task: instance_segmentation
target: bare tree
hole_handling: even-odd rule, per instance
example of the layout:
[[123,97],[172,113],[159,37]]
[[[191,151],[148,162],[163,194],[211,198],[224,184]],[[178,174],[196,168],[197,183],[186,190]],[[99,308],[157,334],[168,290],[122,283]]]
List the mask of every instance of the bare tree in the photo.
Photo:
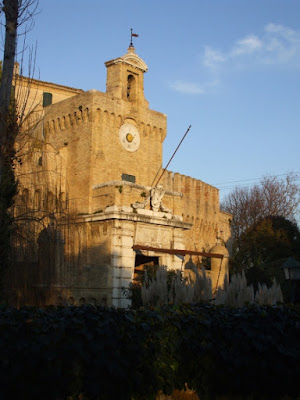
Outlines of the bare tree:
[[5,13],[5,38],[4,53],[2,77],[1,81],[0,92],[0,145],[2,146],[8,142],[13,142],[14,138],[12,138],[9,131],[6,127],[11,99],[12,85],[13,80],[14,64],[17,42],[17,31],[19,26],[29,23],[25,28],[23,35],[31,29],[33,21],[33,17],[36,12],[38,5],[38,0],[3,0],[0,5],[0,12]]
[[1,141],[1,146],[8,141],[8,133],[6,128],[7,118],[11,97],[11,93],[14,67],[14,62],[16,47],[17,30],[19,9],[19,0],[4,0],[2,6],[2,10],[5,14],[6,21],[5,26],[5,39],[4,56],[2,76],[0,91],[0,118],[1,126],[0,124],[1,133],[0,137]]
[[292,221],[294,221],[299,210],[300,198],[300,186],[297,182],[298,176],[293,173],[289,173],[285,178],[281,179],[275,176],[266,176],[261,179],[260,183],[250,188],[237,188],[226,197],[220,207],[233,215],[233,221],[232,226],[234,239],[238,241],[242,233],[248,228],[261,219],[270,216],[280,216]]
[[8,211],[13,202],[13,198],[16,192],[16,183],[13,169],[12,160],[14,157],[14,142],[18,132],[18,127],[16,115],[16,109],[12,101],[12,89],[14,69],[14,64],[17,42],[17,35],[18,27],[25,24],[24,33],[31,29],[33,21],[32,18],[36,11],[38,4],[38,0],[4,0],[0,2],[0,14],[5,15],[5,40],[3,66],[0,89],[0,244],[0,265],[2,268],[8,265],[10,256],[9,252],[12,217]]

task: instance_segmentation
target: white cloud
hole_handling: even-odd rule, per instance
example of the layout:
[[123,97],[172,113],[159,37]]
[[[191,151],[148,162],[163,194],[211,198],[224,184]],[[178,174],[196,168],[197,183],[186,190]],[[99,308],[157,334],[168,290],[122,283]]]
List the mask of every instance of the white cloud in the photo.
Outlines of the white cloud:
[[180,81],[176,81],[170,85],[172,89],[173,89],[176,91],[187,94],[202,94],[205,92],[203,88],[199,86],[199,84],[191,82]]
[[233,49],[231,54],[232,56],[236,56],[244,54],[249,54],[253,53],[258,50],[260,50],[263,46],[263,42],[255,35],[249,35],[242,39],[237,41],[237,42]]
[[226,52],[221,52],[210,47],[205,47],[203,58],[203,66],[215,71],[217,66],[228,65],[233,69],[235,65],[241,67],[241,66],[248,67],[252,65],[266,64],[295,66],[300,67],[300,32],[294,30],[288,27],[278,24],[270,23],[265,26],[261,35],[249,34],[233,43],[230,49]]
[[272,34],[277,34],[282,37],[286,38],[288,40],[299,40],[299,33],[298,33],[292,29],[279,24],[270,23],[264,27],[265,32]]
[[174,82],[169,86],[174,90],[186,94],[203,94],[210,93],[220,87],[222,73],[224,70],[229,71],[247,69],[253,67],[273,65],[271,67],[282,66],[289,68],[300,68],[300,32],[279,24],[269,23],[264,28],[260,35],[251,33],[233,42],[227,51],[221,51],[205,45],[202,61],[203,66],[207,69],[201,76],[208,76],[208,81],[202,83],[182,81],[180,80]]
[[300,66],[300,33],[287,27],[277,24],[268,24],[265,28],[265,46],[266,52],[264,60],[265,63],[280,64],[290,64]]
[[220,52],[215,50],[208,46],[206,46],[204,52],[203,63],[208,67],[215,68],[219,65],[225,62],[226,60],[225,56]]

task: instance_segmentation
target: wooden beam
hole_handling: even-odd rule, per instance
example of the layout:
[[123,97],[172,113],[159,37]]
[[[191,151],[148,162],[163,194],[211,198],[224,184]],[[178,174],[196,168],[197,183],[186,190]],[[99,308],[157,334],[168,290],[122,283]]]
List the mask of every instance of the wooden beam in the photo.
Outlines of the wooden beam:
[[156,252],[171,254],[178,255],[196,255],[206,257],[223,259],[225,255],[210,253],[193,251],[191,250],[168,249],[141,245],[134,245],[132,246],[133,250],[144,250]]

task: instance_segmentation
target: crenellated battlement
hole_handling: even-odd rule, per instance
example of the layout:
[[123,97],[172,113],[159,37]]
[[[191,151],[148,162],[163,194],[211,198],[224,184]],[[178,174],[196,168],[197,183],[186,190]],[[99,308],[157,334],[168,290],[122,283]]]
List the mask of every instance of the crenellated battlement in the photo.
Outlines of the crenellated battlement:
[[60,131],[66,131],[71,127],[75,125],[79,125],[90,122],[90,115],[88,106],[84,109],[80,106],[77,110],[72,113],[65,114],[54,119],[51,119],[46,122],[45,131],[46,134],[56,133]]
[[[62,131],[66,131],[75,127],[92,122],[97,126],[104,127],[110,126],[108,127],[119,129],[121,125],[125,123],[127,120],[134,123],[137,127],[142,137],[147,138],[151,137],[162,142],[166,135],[166,126],[159,126],[154,122],[144,123],[140,118],[136,118],[128,113],[128,117],[122,115],[111,111],[107,108],[102,108],[98,107],[92,103],[83,106],[79,101],[78,104],[73,106],[73,112],[63,113],[65,106],[64,104],[59,104],[55,105],[56,110],[53,112],[49,111],[45,116],[45,133],[48,134],[58,133]],[[52,119],[52,113],[56,117]],[[66,107],[68,112],[70,107]],[[75,102],[72,98],[70,101]]]
[[218,202],[219,200],[219,191],[217,188],[202,181],[183,174],[175,173],[171,171],[166,171],[163,176],[161,182],[165,189],[174,192],[181,192],[192,197],[199,198],[200,202],[202,200],[205,202],[211,202],[209,201]]

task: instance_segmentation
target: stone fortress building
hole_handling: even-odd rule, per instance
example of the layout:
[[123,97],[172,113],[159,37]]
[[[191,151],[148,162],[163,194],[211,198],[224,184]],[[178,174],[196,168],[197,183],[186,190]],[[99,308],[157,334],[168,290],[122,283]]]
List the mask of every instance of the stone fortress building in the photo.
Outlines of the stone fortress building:
[[133,281],[135,274],[144,264],[153,263],[166,266],[171,269],[183,269],[191,258],[195,264],[201,264],[208,255],[211,261],[209,273],[214,288],[223,284],[228,267],[228,253],[224,245],[230,237],[230,215],[220,210],[218,189],[199,180],[168,171],[164,173],[158,185],[157,181],[162,172],[163,154],[163,143],[167,133],[167,118],[165,114],[151,109],[144,95],[144,75],[148,68],[131,44],[125,55],[105,63],[107,70],[106,94],[94,89],[85,92],[81,90],[19,76],[16,68],[16,91],[20,103],[26,99],[26,113],[28,117],[17,143],[17,154],[16,171],[19,183],[19,192],[15,202],[15,214],[19,220],[19,231],[14,244],[17,250],[16,263],[23,272],[27,288],[14,288],[15,303],[21,304],[26,295],[26,290],[35,296],[31,301],[42,305],[64,302],[75,305],[88,303],[126,307],[130,302],[124,297],[123,288]]

